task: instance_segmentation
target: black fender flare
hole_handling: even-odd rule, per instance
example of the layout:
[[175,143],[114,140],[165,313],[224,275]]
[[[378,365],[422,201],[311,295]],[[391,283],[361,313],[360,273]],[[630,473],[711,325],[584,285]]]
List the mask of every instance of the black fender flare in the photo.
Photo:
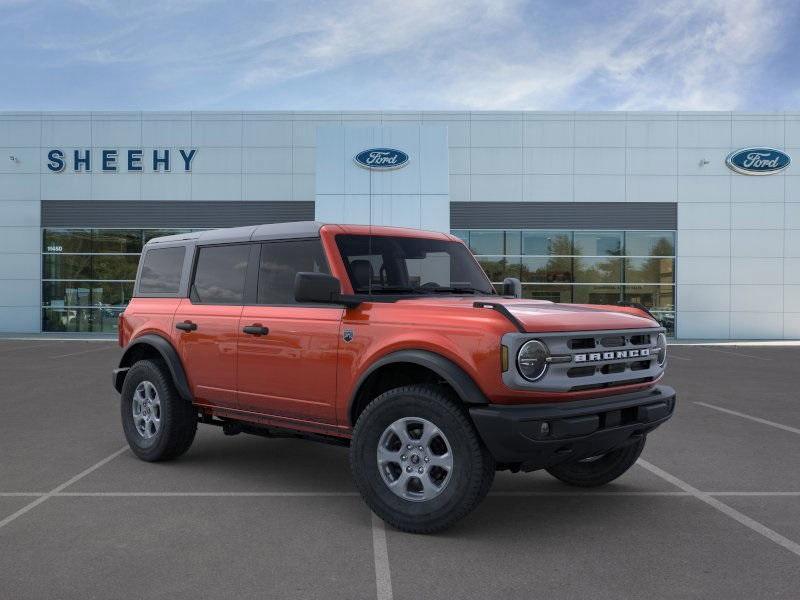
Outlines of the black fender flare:
[[144,346],[149,346],[157,351],[168,367],[174,384],[180,396],[191,403],[193,398],[180,357],[175,349],[167,339],[157,334],[145,334],[135,339],[127,346],[119,364],[119,368],[114,370],[114,386],[117,391],[121,392],[125,377],[132,364],[132,359],[135,349]]
[[476,405],[487,405],[489,401],[473,379],[458,365],[449,359],[436,353],[424,350],[409,349],[393,352],[384,356],[372,363],[360,376],[348,402],[348,415],[352,413],[353,406],[365,382],[376,370],[388,365],[400,363],[410,363],[424,367],[434,372],[447,382],[465,404]]

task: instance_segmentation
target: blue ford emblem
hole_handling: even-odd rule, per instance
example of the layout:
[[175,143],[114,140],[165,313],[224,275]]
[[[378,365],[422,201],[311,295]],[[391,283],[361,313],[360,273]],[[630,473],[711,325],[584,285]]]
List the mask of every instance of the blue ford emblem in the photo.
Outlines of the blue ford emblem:
[[409,161],[409,156],[404,152],[396,149],[388,148],[370,148],[362,151],[355,155],[354,159],[356,163],[363,167],[370,169],[386,170],[399,168],[405,165]]
[[783,170],[788,167],[791,161],[790,157],[782,151],[770,148],[746,148],[735,151],[728,155],[726,159],[726,163],[729,168],[739,173],[750,175],[766,175],[775,173]]

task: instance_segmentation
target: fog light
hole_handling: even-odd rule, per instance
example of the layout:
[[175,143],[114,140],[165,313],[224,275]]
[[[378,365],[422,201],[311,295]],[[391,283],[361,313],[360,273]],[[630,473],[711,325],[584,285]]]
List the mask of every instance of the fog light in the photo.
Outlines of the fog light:
[[548,422],[542,422],[540,425],[540,434],[544,435],[548,435],[550,431],[550,426]]

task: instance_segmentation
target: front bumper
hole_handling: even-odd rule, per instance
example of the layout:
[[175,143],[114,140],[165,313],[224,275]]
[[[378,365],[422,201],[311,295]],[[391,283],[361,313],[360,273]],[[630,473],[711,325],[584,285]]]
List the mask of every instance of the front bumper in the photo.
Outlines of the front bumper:
[[530,471],[555,465],[562,462],[590,457],[624,445],[648,433],[670,418],[675,410],[676,392],[668,386],[657,386],[649,390],[601,398],[562,403],[515,406],[488,405],[470,408],[470,415],[485,444],[499,465]]

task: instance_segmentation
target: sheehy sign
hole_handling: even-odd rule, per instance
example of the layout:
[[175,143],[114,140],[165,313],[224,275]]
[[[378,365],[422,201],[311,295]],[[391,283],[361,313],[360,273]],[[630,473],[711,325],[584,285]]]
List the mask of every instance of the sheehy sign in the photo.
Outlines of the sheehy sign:
[[111,149],[77,149],[69,151],[57,148],[48,150],[47,157],[47,167],[51,172],[58,173],[68,170],[75,172],[90,172],[94,171],[111,173],[120,171],[133,172],[191,172],[191,164],[197,153],[197,148],[152,149],[146,152],[141,149],[129,149],[125,150]]

